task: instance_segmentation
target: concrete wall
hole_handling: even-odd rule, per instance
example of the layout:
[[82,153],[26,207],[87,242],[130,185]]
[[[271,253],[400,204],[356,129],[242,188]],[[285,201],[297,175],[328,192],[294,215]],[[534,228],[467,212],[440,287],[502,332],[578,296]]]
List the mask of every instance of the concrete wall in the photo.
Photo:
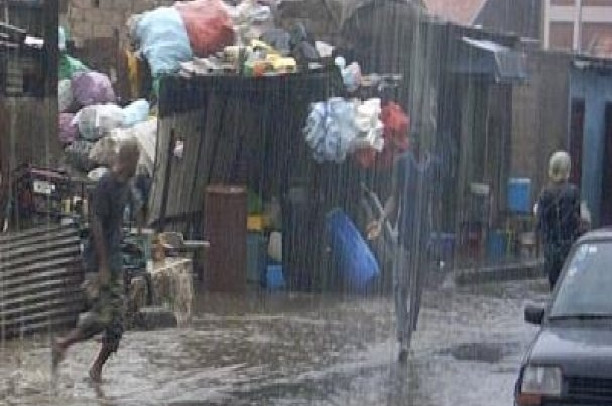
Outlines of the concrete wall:
[[173,0],[69,0],[66,13],[61,15],[60,22],[65,25],[68,29],[72,38],[78,47],[86,45],[86,41],[93,39],[108,38],[113,38],[116,30],[121,38],[125,38],[127,31],[126,22],[131,15],[140,13],[160,6],[174,4]]
[[600,71],[588,69],[583,70],[573,67],[571,74],[571,98],[585,99],[585,109],[582,168],[581,190],[583,199],[587,201],[593,217],[594,224],[598,226],[600,218],[600,209],[602,198],[602,185],[605,144],[605,121],[606,103],[612,103],[612,83],[609,70]]
[[532,201],[536,199],[540,190],[547,181],[547,172],[548,158],[556,149],[568,149],[569,125],[569,80],[571,61],[571,55],[536,51],[532,51],[527,54],[529,80],[523,85],[515,87],[513,93],[513,112],[511,166],[510,177],[524,177],[532,179]]

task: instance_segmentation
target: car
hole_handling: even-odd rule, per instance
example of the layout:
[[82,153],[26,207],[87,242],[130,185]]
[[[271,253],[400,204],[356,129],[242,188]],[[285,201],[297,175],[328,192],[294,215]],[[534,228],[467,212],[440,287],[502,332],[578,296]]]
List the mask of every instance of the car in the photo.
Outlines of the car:
[[612,229],[600,229],[586,234],[575,243],[565,263],[560,277],[550,299],[545,306],[525,306],[524,317],[527,322],[541,327],[529,347],[523,360],[515,387],[515,406],[598,405],[612,405]]

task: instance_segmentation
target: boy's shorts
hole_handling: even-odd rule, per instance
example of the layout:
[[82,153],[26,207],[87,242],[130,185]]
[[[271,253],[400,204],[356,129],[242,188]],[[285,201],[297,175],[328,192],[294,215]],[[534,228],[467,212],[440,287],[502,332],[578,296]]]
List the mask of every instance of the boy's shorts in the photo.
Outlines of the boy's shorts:
[[124,290],[122,277],[114,272],[107,287],[100,287],[97,273],[87,273],[85,278],[84,287],[86,293],[89,311],[81,314],[78,324],[78,328],[82,331],[86,338],[91,338],[103,332],[103,343],[108,344],[113,352],[117,351],[121,339],[124,331],[124,322],[125,300]]

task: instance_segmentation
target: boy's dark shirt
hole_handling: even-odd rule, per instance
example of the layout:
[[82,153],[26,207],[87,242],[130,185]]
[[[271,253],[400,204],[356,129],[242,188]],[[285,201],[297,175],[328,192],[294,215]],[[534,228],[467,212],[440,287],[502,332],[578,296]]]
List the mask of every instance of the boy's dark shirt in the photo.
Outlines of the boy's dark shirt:
[[[129,182],[120,182],[110,173],[108,173],[99,180],[91,198],[92,219],[96,216],[101,224],[102,232],[102,236],[107,250],[109,270],[114,274],[121,272],[123,261],[121,249],[122,231],[125,207],[129,203],[131,187]],[[85,248],[84,255],[85,266],[88,272],[98,272],[99,265],[99,261],[95,246],[93,233],[91,233],[89,240]]]

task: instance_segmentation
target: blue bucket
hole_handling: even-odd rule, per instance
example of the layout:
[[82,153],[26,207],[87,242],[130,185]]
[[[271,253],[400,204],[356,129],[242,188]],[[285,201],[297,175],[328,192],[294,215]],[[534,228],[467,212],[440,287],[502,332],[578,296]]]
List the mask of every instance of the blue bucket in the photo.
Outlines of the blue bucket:
[[487,257],[491,260],[500,260],[506,257],[507,247],[507,238],[505,234],[501,231],[493,231],[488,235],[487,244]]
[[341,274],[349,283],[353,287],[360,290],[367,288],[368,284],[378,276],[380,272],[378,263],[372,252],[359,231],[347,215],[341,209],[334,209],[327,216],[327,230],[329,234],[331,247],[333,255],[339,266],[339,270]]
[[531,180],[527,178],[511,178],[508,183],[507,196],[507,205],[509,211],[519,213],[526,213],[531,212],[530,204],[531,186]]
[[268,265],[266,271],[266,288],[270,290],[279,290],[285,288],[285,282],[282,265]]

